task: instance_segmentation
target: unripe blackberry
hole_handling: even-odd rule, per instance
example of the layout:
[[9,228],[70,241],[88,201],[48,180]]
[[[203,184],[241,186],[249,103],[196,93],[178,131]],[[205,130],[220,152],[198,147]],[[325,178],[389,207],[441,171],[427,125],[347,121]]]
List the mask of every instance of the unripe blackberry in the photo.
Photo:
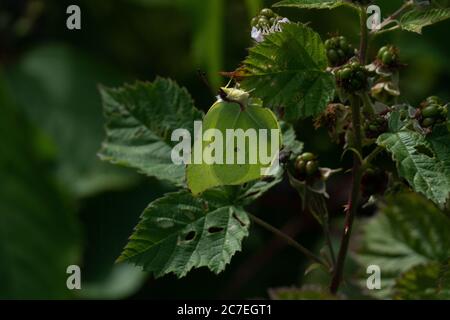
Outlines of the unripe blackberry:
[[354,56],[354,49],[349,43],[348,45],[347,39],[343,36],[338,36],[327,39],[325,42],[325,46],[327,51],[327,56],[329,63],[329,65],[333,67],[337,67],[342,65],[346,63],[350,58]]
[[431,96],[426,99],[426,102],[429,104],[435,103],[433,104],[438,104],[438,105],[443,103],[443,102],[439,97],[435,96]]
[[251,26],[256,28],[259,29],[266,29],[270,28],[275,25],[278,21],[282,19],[282,17],[281,17],[268,8],[265,8],[260,11],[260,13],[251,20]]
[[299,174],[304,174],[306,171],[306,161],[303,160],[300,155],[300,157],[298,157],[295,163],[295,168]]
[[377,56],[377,63],[382,66],[388,68],[395,68],[400,66],[399,53],[399,51],[397,47],[390,45],[386,46],[383,46],[383,47],[379,49]]
[[306,174],[309,176],[313,176],[318,170],[318,162],[313,160],[312,161],[308,161],[306,164]]
[[316,157],[313,153],[307,152],[306,152],[301,155],[301,158],[306,161],[311,161],[316,159]]
[[422,101],[420,108],[418,112],[417,117],[422,127],[426,128],[430,128],[437,124],[443,123],[447,118],[448,111],[448,107],[443,105],[442,100],[435,96],[432,96],[427,98],[423,103]]
[[421,123],[423,127],[427,128],[430,127],[435,124],[436,121],[435,118],[424,118]]
[[267,17],[261,16],[258,20],[258,25],[262,27],[268,27],[270,24],[269,19],[265,18]]
[[363,90],[367,88],[368,82],[368,71],[362,66],[357,62],[352,62],[352,63],[345,65],[341,68],[336,71],[335,73],[338,86],[342,88],[346,91],[351,93]]
[[440,106],[436,104],[431,104],[421,110],[422,116],[425,118],[434,117],[432,118],[439,117],[441,113]]
[[317,176],[320,174],[319,169],[319,164],[315,155],[308,152],[306,152],[296,158],[294,166],[297,178],[303,181]]
[[275,13],[270,9],[269,8],[265,8],[261,10],[260,15],[269,18],[275,17]]

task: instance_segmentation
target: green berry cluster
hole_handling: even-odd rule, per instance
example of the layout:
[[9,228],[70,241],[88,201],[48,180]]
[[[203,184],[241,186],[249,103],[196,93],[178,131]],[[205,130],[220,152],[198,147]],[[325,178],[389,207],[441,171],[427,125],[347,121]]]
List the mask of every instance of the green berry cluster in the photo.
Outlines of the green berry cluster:
[[282,17],[273,12],[270,8],[265,8],[260,11],[259,15],[255,16],[251,21],[251,26],[256,28],[261,29],[269,28],[276,24],[278,21],[282,19]]
[[399,56],[399,49],[394,46],[390,45],[388,46],[384,46],[380,48],[377,55],[377,59],[380,64],[384,66],[389,68],[393,68],[398,66],[400,65]]
[[444,106],[442,100],[435,96],[430,96],[421,104],[419,116],[419,120],[422,126],[426,128],[432,127],[433,125],[441,123],[445,121],[447,117],[448,111],[447,106]]
[[360,63],[356,62],[351,63],[343,66],[339,69],[335,73],[338,86],[342,88],[348,92],[355,92],[363,90],[367,88],[368,82],[368,71]]
[[309,178],[316,177],[319,173],[320,175],[319,168],[319,164],[317,160],[317,158],[315,154],[309,152],[305,152],[297,157],[295,161],[295,170],[297,174],[297,177],[301,180],[305,180]]
[[343,36],[338,36],[325,40],[325,46],[327,51],[327,55],[330,66],[335,67],[340,66],[344,64],[353,56],[355,51],[352,45],[348,43],[346,38]]

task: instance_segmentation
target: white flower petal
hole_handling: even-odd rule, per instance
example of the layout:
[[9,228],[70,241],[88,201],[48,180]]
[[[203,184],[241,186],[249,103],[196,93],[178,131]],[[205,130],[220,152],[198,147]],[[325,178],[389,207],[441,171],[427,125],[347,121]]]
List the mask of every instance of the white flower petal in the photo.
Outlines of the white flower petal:
[[264,39],[263,31],[254,27],[253,26],[251,33],[251,37],[257,42],[262,42]]
[[285,18],[281,19],[279,22],[278,20],[278,24],[283,23],[290,23],[290,20],[288,18]]

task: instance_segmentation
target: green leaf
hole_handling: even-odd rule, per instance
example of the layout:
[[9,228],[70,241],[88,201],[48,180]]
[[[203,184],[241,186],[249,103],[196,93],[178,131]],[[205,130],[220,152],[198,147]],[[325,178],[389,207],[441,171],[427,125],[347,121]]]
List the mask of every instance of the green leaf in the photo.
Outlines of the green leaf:
[[335,84],[333,75],[326,71],[327,63],[325,48],[318,34],[304,25],[290,23],[283,25],[282,32],[273,33],[265,37],[265,40],[251,49],[242,69],[242,87],[248,90],[254,90],[252,94],[262,99],[266,107],[276,110],[283,108],[285,112],[285,120],[294,121],[300,117],[306,117],[316,115],[325,109],[327,104],[334,97]]
[[414,126],[413,121],[410,117],[406,117],[405,114],[410,111],[408,111],[408,108],[413,108],[405,105],[395,109],[389,113],[388,124],[389,132],[395,133],[405,128],[409,125],[410,125]]
[[397,164],[398,170],[401,177],[405,178],[416,192],[422,193],[441,207],[445,205],[450,193],[450,135],[446,128],[440,127],[436,127],[431,135],[426,136],[414,131],[400,131],[396,133],[387,133],[380,136],[377,141],[379,145],[384,147],[391,153],[394,160]]
[[[215,145],[217,138],[212,141],[200,141],[201,148],[200,152],[203,156],[202,163],[198,164],[193,161],[195,160],[196,146],[193,147],[193,152],[192,163],[187,166],[187,180],[188,186],[191,191],[195,195],[213,187],[225,185],[239,185],[262,177],[262,169],[271,166],[261,163],[259,153],[261,152],[259,142],[259,130],[266,130],[267,136],[267,151],[272,149],[273,140],[271,130],[280,130],[278,122],[275,116],[269,109],[263,108],[258,105],[248,104],[243,108],[237,103],[231,102],[219,101],[213,105],[206,115],[203,121],[203,133],[210,129],[216,129],[222,138],[222,145]],[[257,141],[257,145],[252,145],[247,137],[244,137],[245,141],[243,146],[239,146],[239,139],[233,137],[235,149],[233,147],[234,157],[233,155],[234,163],[230,164],[226,163],[227,158],[231,141],[227,136],[227,130],[235,130],[236,134],[240,128],[243,134],[254,130]],[[220,149],[223,156],[219,159],[222,163],[208,164],[219,151]],[[245,163],[241,164],[237,163],[238,155],[237,149],[245,155]],[[254,164],[250,162],[250,155],[255,155],[257,160]],[[280,132],[275,138],[281,140]],[[214,156],[212,151],[208,152],[209,149],[215,149]]]
[[259,180],[246,183],[241,186],[239,195],[236,200],[239,204],[244,206],[249,205],[257,199],[259,198],[276,185],[280,183],[283,179],[283,170],[279,170],[275,175],[264,180]]
[[15,65],[7,70],[7,83],[11,88],[16,102],[25,112],[34,126],[43,132],[38,132],[40,139],[39,143],[46,146],[49,159],[56,160],[55,167],[57,176],[65,186],[77,196],[88,196],[106,190],[119,189],[129,185],[134,182],[136,177],[121,169],[102,162],[97,158],[96,154],[103,135],[102,129],[103,119],[101,109],[101,103],[97,90],[97,84],[101,82],[111,84],[119,83],[122,78],[114,69],[98,61],[84,52],[71,47],[59,44],[55,44],[36,47],[31,50]]
[[171,272],[180,277],[185,276],[192,268],[207,267],[213,272],[218,273],[222,271],[236,252],[241,250],[241,240],[248,235],[249,219],[245,211],[239,208],[219,203],[202,198],[196,198],[186,191],[181,191],[176,193],[171,193],[151,203],[143,213],[140,221],[118,261],[129,261],[141,266],[147,271],[152,272],[157,278]]
[[364,226],[363,241],[361,249],[356,258],[364,270],[370,265],[378,265],[381,270],[382,289],[378,292],[374,291],[370,293],[383,297],[390,296],[396,278],[402,273],[417,265],[435,261],[444,262],[450,257],[450,219],[431,203],[421,196],[411,192],[388,197],[386,205],[377,216]]
[[431,25],[450,18],[450,8],[438,8],[420,9],[416,8],[404,14],[400,19],[399,23],[401,28],[408,31],[415,32],[421,34],[424,27]]
[[0,299],[61,299],[70,297],[71,293],[66,286],[66,270],[69,265],[78,264],[80,251],[80,236],[73,209],[53,181],[51,173],[47,170],[48,166],[42,158],[42,150],[36,142],[36,132],[14,103],[0,75],[0,134],[3,138],[0,146]]
[[394,299],[409,300],[450,300],[450,272],[449,263],[443,263],[433,262],[428,264],[414,267],[403,274],[397,279],[394,290]]
[[332,9],[344,5],[352,6],[352,3],[342,0],[286,0],[278,2],[273,7],[293,7],[301,9]]
[[295,156],[300,154],[302,151],[304,146],[303,142],[298,141],[293,126],[285,122],[280,122],[280,126],[282,131],[283,137],[283,150],[290,152]]
[[178,185],[182,185],[184,181],[185,169],[183,165],[177,165],[172,162],[171,155],[172,148],[175,143],[171,141],[171,135],[174,129],[182,128],[192,131],[195,120],[200,120],[203,114],[196,109],[190,96],[186,90],[181,88],[172,81],[166,79],[158,78],[152,83],[138,83],[115,89],[101,88],[101,92],[106,120],[106,132],[107,136],[99,155],[101,159],[107,161],[136,169],[147,175],[172,182]]

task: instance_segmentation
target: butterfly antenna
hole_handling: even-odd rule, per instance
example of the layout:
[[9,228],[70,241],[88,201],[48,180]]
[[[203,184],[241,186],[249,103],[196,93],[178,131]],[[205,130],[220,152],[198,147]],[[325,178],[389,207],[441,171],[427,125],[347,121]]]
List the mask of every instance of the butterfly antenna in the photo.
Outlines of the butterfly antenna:
[[209,89],[211,93],[214,93],[215,91],[212,87],[208,79],[207,80],[207,76],[206,72],[203,71],[199,69],[197,70],[197,74],[205,86]]

